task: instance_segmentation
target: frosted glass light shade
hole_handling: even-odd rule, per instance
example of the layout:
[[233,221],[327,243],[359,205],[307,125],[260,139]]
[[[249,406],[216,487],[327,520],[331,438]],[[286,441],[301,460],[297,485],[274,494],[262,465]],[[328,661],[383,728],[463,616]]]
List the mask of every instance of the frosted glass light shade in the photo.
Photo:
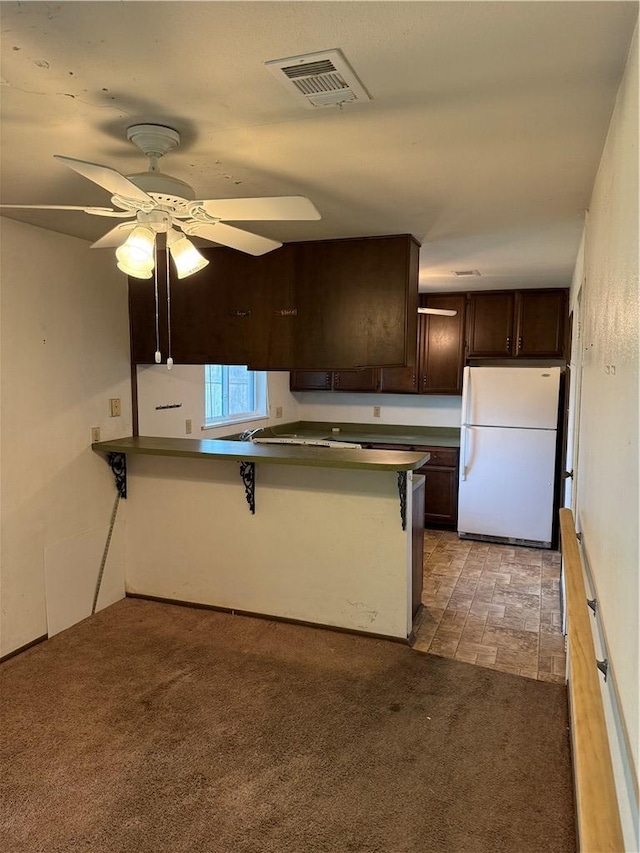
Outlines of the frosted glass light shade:
[[150,279],[153,274],[153,267],[141,267],[118,261],[117,267],[128,276],[143,279]]
[[170,252],[175,264],[178,278],[182,279],[202,269],[209,263],[189,240],[185,236],[180,237],[175,231],[168,234],[168,244]]
[[155,234],[149,229],[138,225],[131,233],[125,242],[116,251],[116,256],[118,263],[118,268],[130,275],[139,278],[150,278],[154,265],[154,246]]

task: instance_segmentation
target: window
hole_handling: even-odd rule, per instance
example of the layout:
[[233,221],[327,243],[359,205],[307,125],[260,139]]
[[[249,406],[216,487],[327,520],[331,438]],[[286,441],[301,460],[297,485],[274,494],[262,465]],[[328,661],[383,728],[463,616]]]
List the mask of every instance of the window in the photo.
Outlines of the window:
[[267,416],[267,389],[266,372],[249,371],[246,366],[226,365],[205,365],[205,426],[215,426],[220,424],[241,422]]

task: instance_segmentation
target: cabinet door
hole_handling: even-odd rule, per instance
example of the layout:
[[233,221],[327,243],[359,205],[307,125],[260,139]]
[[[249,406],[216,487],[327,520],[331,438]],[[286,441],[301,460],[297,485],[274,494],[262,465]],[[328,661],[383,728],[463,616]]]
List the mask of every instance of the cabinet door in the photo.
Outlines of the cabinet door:
[[418,378],[417,367],[411,367],[385,368],[380,369],[380,376],[379,391],[386,393],[417,393],[418,389]]
[[415,446],[414,450],[430,452],[430,461],[420,469],[419,473],[425,475],[425,524],[453,528],[457,527],[458,503],[458,482],[459,448]]
[[467,314],[468,318],[467,331],[467,356],[472,357],[503,357],[513,355],[513,323],[515,295],[513,291],[468,293]]
[[298,258],[296,299],[297,319],[293,362],[298,369],[340,369],[370,366],[403,366],[413,363],[417,324],[417,284],[419,247],[410,235],[387,237],[297,243]]
[[332,373],[328,371],[303,371],[295,370],[290,372],[290,391],[297,391],[326,390],[331,390],[332,386]]
[[[295,308],[292,295],[295,269],[295,255],[293,246],[285,246],[268,255],[258,258],[224,248],[205,248],[200,251],[209,261],[208,267],[182,280],[170,278],[171,353],[176,363],[191,364],[221,363],[226,364],[245,364],[254,369],[287,369],[291,362],[291,346]],[[134,363],[153,363],[155,347],[154,281],[129,278],[129,284],[132,357]],[[164,254],[160,252],[158,266],[159,328],[163,360],[168,354],[167,292]]]
[[564,354],[564,347],[567,319],[567,290],[526,290],[517,292],[516,307],[517,322],[516,337],[516,356],[524,358],[537,357],[562,358]]
[[457,478],[455,469],[426,466],[420,469],[420,473],[425,475],[425,524],[439,524],[456,527],[457,521]]
[[447,295],[434,294],[420,296],[420,306],[431,308],[457,311],[456,316],[428,315],[421,315],[420,319],[425,322],[422,340],[420,388],[421,393],[442,394],[461,394],[464,359],[464,338],[466,299],[465,295]]
[[377,390],[378,384],[378,375],[379,371],[375,368],[363,368],[365,369],[347,370],[342,370],[333,372],[333,390],[338,391],[365,392],[373,392]]

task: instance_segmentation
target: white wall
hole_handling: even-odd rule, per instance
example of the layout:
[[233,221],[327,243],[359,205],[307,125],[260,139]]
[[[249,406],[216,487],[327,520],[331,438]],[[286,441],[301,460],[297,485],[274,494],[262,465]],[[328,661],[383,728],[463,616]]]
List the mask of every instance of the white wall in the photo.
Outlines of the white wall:
[[[204,393],[204,367],[196,365],[176,365],[169,371],[165,365],[144,365],[137,368],[139,435],[181,438],[187,435],[185,421],[192,420],[192,438],[215,438],[250,428],[294,421],[298,419],[298,404],[289,391],[289,372],[272,372],[268,374],[268,395],[269,417],[245,423],[239,426],[226,426],[202,430],[205,420]],[[275,414],[278,407],[282,407],[282,418],[276,419]],[[179,408],[159,409],[156,407],[179,404]]]
[[[348,394],[340,392],[300,392],[293,395],[299,403],[298,416],[300,420],[403,425],[416,426],[459,427],[461,418],[461,397],[454,396],[400,395],[370,394]],[[380,406],[380,417],[373,417],[373,406]]]
[[[577,529],[582,532],[583,552],[591,570],[612,671],[604,691],[605,705],[615,704],[617,690],[636,772],[639,760],[639,612],[638,393],[639,381],[638,358],[638,246],[638,37],[636,31],[625,76],[622,82],[591,200],[586,231],[582,302],[583,324],[582,376],[577,491]],[[630,839],[631,829],[627,826],[627,850],[638,850],[638,838]],[[615,754],[621,731],[610,730]],[[624,783],[619,770],[618,777],[622,790]],[[632,786],[628,788],[629,798],[633,797]]]
[[[3,218],[0,235],[1,403],[1,484],[2,520],[0,540],[1,600],[0,655],[6,654],[49,632],[53,633],[88,615],[115,495],[114,480],[104,459],[90,450],[91,427],[100,426],[103,439],[131,434],[130,383],[126,280],[115,268],[112,253],[92,251],[86,242]],[[102,607],[124,594],[123,562],[118,559],[119,540],[116,534],[105,572],[105,591],[98,603]],[[113,396],[122,398],[122,417],[109,418],[109,401]]]

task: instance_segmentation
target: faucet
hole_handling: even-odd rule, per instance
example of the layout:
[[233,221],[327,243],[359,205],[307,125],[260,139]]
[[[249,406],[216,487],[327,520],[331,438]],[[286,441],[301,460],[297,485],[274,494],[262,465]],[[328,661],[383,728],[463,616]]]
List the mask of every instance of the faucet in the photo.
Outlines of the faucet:
[[255,435],[260,432],[265,428],[263,427],[259,427],[252,430],[246,430],[239,434],[239,440],[244,441],[248,441],[252,440]]

